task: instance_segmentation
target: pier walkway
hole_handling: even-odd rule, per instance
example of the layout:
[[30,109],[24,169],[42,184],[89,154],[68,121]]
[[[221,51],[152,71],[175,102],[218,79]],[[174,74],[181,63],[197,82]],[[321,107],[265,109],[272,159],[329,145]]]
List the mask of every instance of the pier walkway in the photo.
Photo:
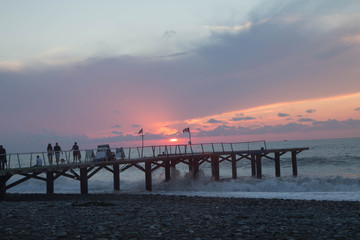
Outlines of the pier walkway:
[[[54,194],[54,184],[55,180],[62,176],[76,180],[80,182],[80,190],[81,194],[88,194],[88,180],[103,169],[112,173],[114,190],[120,190],[120,173],[132,168],[135,168],[145,173],[145,190],[152,191],[152,174],[154,171],[162,168],[164,171],[165,181],[170,181],[173,172],[178,164],[184,164],[188,166],[189,171],[195,179],[199,172],[200,166],[205,163],[209,163],[211,167],[212,178],[216,181],[220,181],[220,164],[223,162],[231,162],[232,178],[237,179],[237,162],[243,160],[251,162],[251,175],[258,178],[262,178],[262,160],[269,160],[274,162],[275,176],[280,178],[280,157],[287,153],[291,155],[292,172],[293,176],[298,176],[297,165],[297,154],[310,148],[305,147],[299,148],[267,149],[265,141],[255,141],[251,142],[229,143],[215,143],[184,145],[169,145],[111,149],[111,155],[105,159],[98,161],[95,157],[97,149],[81,150],[82,162],[73,163],[72,152],[68,151],[64,151],[62,157],[64,161],[58,165],[48,165],[46,152],[25,153],[7,154],[7,168],[0,171],[0,201],[5,199],[7,190],[20,184],[30,179],[35,179],[46,182],[46,194]],[[35,159],[38,154],[43,160],[43,166],[35,166]],[[21,178],[8,184],[8,181],[14,176],[20,176]]]

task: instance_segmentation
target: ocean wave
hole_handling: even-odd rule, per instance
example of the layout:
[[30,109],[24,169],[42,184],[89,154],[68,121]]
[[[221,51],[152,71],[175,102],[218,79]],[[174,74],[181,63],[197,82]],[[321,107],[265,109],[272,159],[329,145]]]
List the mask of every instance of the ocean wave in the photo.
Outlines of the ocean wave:
[[164,182],[160,184],[157,184],[153,187],[158,190],[189,191],[211,191],[215,192],[219,191],[244,192],[341,192],[360,191],[360,178],[348,178],[340,176],[336,176],[332,177],[293,177],[267,178],[259,179],[250,177],[246,178],[241,178],[234,180],[231,179],[219,181],[210,180],[204,176],[195,181],[188,178],[178,179],[168,182]]

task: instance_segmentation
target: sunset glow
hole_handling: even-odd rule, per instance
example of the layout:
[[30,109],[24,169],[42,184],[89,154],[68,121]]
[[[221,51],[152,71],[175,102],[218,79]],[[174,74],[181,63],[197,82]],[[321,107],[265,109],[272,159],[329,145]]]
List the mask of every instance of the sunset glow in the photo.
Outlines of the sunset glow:
[[[143,139],[145,145],[167,144],[172,143],[187,144],[190,139],[192,143],[261,140],[273,141],[285,139],[291,140],[304,139],[360,137],[360,131],[360,3],[356,1],[331,1],[319,0],[314,4],[307,1],[284,1],[280,4],[272,1],[200,1],[142,3],[114,1],[106,5],[96,2],[77,4],[39,0],[20,9],[16,1],[4,1],[0,13],[0,26],[3,31],[0,47],[0,102],[4,103],[1,108],[0,142],[9,152],[28,151],[42,151],[47,144],[58,142],[64,150],[70,149],[76,140],[82,149],[93,148],[102,143],[112,147],[141,145]],[[188,127],[191,131],[183,133],[183,129]],[[28,18],[29,12],[37,18]],[[144,130],[142,135],[138,134],[140,129]]]

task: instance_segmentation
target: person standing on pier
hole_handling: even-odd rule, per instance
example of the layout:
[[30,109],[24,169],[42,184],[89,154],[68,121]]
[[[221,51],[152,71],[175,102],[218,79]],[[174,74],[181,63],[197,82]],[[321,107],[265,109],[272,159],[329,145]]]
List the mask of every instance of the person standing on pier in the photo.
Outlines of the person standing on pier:
[[47,152],[49,164],[52,165],[53,155],[54,154],[53,151],[52,145],[49,143],[47,147]]
[[60,153],[63,154],[61,147],[59,146],[57,142],[56,143],[54,147],[54,149],[56,160],[57,166],[59,163],[60,157]]
[[7,163],[6,156],[6,151],[4,147],[3,149],[3,145],[0,145],[0,170],[3,169],[5,169],[6,161]]
[[71,150],[72,152],[73,150],[73,163],[75,163],[77,162],[78,159],[80,163],[81,161],[79,155],[80,155],[79,146],[78,147],[77,142],[75,142]]

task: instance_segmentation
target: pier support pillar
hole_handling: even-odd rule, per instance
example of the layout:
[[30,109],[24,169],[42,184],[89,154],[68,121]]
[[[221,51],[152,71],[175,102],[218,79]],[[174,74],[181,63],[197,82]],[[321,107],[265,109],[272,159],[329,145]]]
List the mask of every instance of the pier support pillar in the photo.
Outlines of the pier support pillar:
[[88,181],[87,172],[87,168],[80,168],[80,186],[81,194],[88,194]]
[[261,158],[261,154],[256,154],[256,172],[257,178],[261,179],[262,177],[262,165]]
[[189,173],[193,171],[193,158],[189,158],[189,164],[188,165],[189,169]]
[[117,163],[115,164],[113,164],[113,176],[114,186],[114,190],[120,190],[120,177],[119,164]]
[[275,173],[276,177],[280,177],[280,154],[279,152],[275,152]]
[[232,177],[233,179],[237,179],[237,173],[236,154],[231,154],[232,168]]
[[46,174],[46,194],[50,195],[54,194],[54,172],[52,171],[47,171]]
[[170,162],[170,160],[166,160],[164,161],[165,169],[165,180],[166,182],[170,181],[171,177]]
[[145,173],[146,189],[148,191],[152,191],[152,177],[151,162],[147,161],[146,163],[145,161]]
[[293,176],[297,176],[298,175],[297,168],[297,157],[296,159],[297,154],[296,151],[292,151],[292,162]]
[[255,155],[251,155],[251,174],[253,177],[256,176],[256,162]]
[[219,157],[217,156],[212,156],[211,159],[212,174],[213,178],[217,181],[219,181],[220,177],[219,176]]
[[194,179],[196,179],[198,175],[199,169],[199,159],[197,158],[192,158],[193,166],[193,175]]
[[6,184],[7,180],[12,176],[1,176],[0,179],[0,201],[4,201],[6,198]]
[[177,175],[176,170],[176,162],[177,164],[176,160],[171,160],[170,163],[170,171],[172,178],[176,178],[176,173]]

